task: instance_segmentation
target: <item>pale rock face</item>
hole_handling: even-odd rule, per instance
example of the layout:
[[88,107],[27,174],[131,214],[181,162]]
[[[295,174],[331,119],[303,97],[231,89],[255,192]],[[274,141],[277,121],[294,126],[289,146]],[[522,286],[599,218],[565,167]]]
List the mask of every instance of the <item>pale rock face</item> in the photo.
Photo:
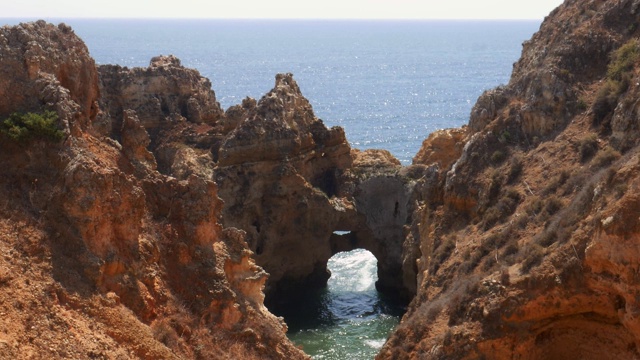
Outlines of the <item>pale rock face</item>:
[[87,48],[68,26],[61,24],[57,27],[42,21],[28,23],[13,27],[6,26],[0,29],[0,50],[3,65],[0,72],[3,82],[0,86],[0,116],[4,117],[13,112],[40,112],[44,110],[55,110],[61,119],[61,124],[68,132],[71,127],[76,126],[86,129],[97,113],[97,101],[99,96],[98,75],[94,61],[89,55]]
[[505,88],[499,88],[485,91],[478,99],[471,110],[469,124],[469,128],[474,132],[482,131],[498,114],[498,112],[506,103]]
[[129,69],[114,65],[104,65],[99,67],[102,98],[101,108],[109,114],[116,123],[125,109],[135,110],[142,124],[149,132],[170,126],[172,122],[184,119],[189,122],[211,124],[220,119],[223,113],[213,91],[209,80],[200,76],[196,70],[182,67],[179,59],[171,55],[154,57],[151,61],[149,68],[139,68]]

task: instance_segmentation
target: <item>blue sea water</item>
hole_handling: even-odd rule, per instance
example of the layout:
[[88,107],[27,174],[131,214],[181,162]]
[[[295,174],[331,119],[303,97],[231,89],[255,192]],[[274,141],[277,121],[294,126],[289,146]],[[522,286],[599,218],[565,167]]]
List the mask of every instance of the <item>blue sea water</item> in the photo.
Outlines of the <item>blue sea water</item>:
[[[117,64],[130,67],[148,65],[151,57],[162,54],[174,54],[182,60],[183,65],[195,68],[210,79],[219,101],[225,109],[250,96],[258,99],[274,86],[275,73],[291,72],[316,113],[329,126],[344,126],[349,142],[356,148],[383,148],[390,151],[405,164],[409,164],[425,138],[434,130],[467,124],[470,109],[483,91],[508,82],[513,64],[520,56],[522,42],[530,37],[539,27],[539,21],[437,21],[257,20],[111,20],[89,19],[49,19],[53,22],[65,21],[86,42],[91,54],[99,64]],[[4,19],[3,23],[16,24],[17,19]]]
[[[174,54],[182,60],[183,65],[197,69],[210,80],[223,109],[238,103],[246,96],[259,98],[274,86],[275,73],[291,72],[316,113],[329,126],[344,126],[350,144],[356,148],[381,148],[389,150],[404,164],[409,164],[425,138],[434,130],[465,125],[472,106],[483,91],[508,82],[513,63],[519,58],[522,44],[538,29],[540,21],[433,21],[187,20],[137,20],[47,19],[52,22],[65,21],[83,39],[98,64],[117,64],[130,67],[148,65],[151,57],[162,54]],[[386,337],[400,319],[398,311],[385,303],[375,290],[376,262],[370,253],[361,250],[337,255],[329,263],[333,275],[327,289],[312,295],[307,304],[315,308],[293,309],[287,314],[291,338],[316,359],[371,359],[383,344]],[[18,24],[18,19],[0,19],[3,24]]]
[[289,327],[289,338],[316,360],[363,360],[372,359],[382,346],[390,333],[398,323],[404,309],[397,304],[392,303],[381,297],[375,288],[377,260],[369,251],[358,249],[350,252],[336,254],[329,260],[328,267],[332,273],[327,288],[305,294],[304,298],[298,300],[303,306],[288,306],[279,310],[278,315],[284,316]]

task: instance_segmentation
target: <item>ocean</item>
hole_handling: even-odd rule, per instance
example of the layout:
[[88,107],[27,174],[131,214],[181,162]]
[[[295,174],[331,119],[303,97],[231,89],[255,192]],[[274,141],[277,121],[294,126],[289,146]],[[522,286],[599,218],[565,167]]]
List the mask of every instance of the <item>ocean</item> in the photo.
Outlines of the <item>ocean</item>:
[[[83,39],[98,64],[117,64],[128,67],[147,66],[152,56],[172,54],[181,59],[184,66],[196,68],[211,81],[218,100],[225,109],[248,96],[258,99],[274,86],[275,73],[291,72],[319,118],[328,126],[342,126],[353,148],[386,148],[405,165],[409,164],[425,138],[436,129],[458,127],[467,123],[472,106],[483,91],[508,82],[513,63],[520,57],[522,43],[539,28],[540,21],[427,21],[231,20],[142,20],[46,19],[54,23],[65,21]],[[299,309],[292,308],[282,314],[290,326],[289,337],[315,359],[372,359],[398,321],[402,311],[388,303],[375,291],[376,259],[366,250],[334,255],[329,265],[333,274],[328,287],[312,295]],[[0,19],[3,24],[17,24],[19,19]]]
[[[250,20],[124,20],[64,19],[85,42],[98,64],[117,64],[128,67],[147,66],[152,56],[172,54],[180,58],[184,66],[195,68],[210,80],[217,97],[224,109],[239,103],[247,96],[258,99],[274,86],[276,73],[292,72],[304,96],[309,99],[317,116],[328,126],[338,125],[343,127],[352,146],[360,149],[381,148],[389,150],[404,164],[409,164],[425,138],[437,129],[461,126],[467,123],[472,106],[483,91],[508,82],[513,63],[520,57],[521,45],[539,28],[540,21],[442,21]],[[0,19],[3,23],[16,24],[16,19]],[[47,19],[55,24],[62,19]]]

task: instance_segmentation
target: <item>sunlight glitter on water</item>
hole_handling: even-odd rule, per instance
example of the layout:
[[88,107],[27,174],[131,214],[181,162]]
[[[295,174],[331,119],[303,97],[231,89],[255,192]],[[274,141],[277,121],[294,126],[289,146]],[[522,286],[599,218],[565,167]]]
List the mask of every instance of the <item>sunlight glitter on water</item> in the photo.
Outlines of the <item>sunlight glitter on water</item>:
[[332,273],[327,289],[315,294],[309,302],[321,306],[322,321],[301,322],[293,325],[289,336],[294,343],[303,347],[304,351],[315,359],[331,360],[346,359],[363,360],[373,359],[384,343],[388,335],[398,323],[402,310],[385,303],[380,297],[375,288],[377,277],[377,259],[367,250],[356,250],[337,254],[329,260],[328,267]]
[[371,291],[375,289],[375,282],[377,278],[376,272],[377,262],[376,258],[368,251],[359,249],[351,252],[338,254],[331,258],[328,263],[328,268],[332,271],[332,275],[328,282],[329,291],[340,292],[352,291],[359,292]]

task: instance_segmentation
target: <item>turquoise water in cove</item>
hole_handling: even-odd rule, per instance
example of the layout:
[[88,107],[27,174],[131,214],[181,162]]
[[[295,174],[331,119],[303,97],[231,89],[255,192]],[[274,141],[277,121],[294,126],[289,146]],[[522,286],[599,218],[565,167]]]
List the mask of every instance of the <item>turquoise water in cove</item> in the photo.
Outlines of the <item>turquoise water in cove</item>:
[[377,259],[367,250],[355,250],[350,252],[337,254],[329,260],[328,267],[332,273],[327,288],[308,293],[301,299],[295,301],[304,306],[288,306],[276,310],[277,314],[285,317],[290,330],[288,335],[292,341],[300,346],[315,359],[348,359],[359,360],[372,359],[382,346],[389,334],[398,323],[404,309],[382,298],[375,288]]
[[[483,91],[508,82],[513,63],[519,58],[522,44],[538,29],[540,21],[391,21],[149,20],[45,19],[55,23],[65,21],[83,39],[98,64],[117,64],[130,67],[148,65],[151,57],[162,54],[173,54],[180,58],[184,66],[195,68],[209,78],[223,109],[238,103],[247,95],[258,99],[274,86],[275,73],[291,72],[316,113],[329,126],[339,125],[343,127],[352,146],[356,148],[381,148],[389,150],[404,164],[409,164],[425,138],[437,129],[461,126],[467,123],[470,109]],[[333,274],[326,289],[310,294],[296,306],[292,306],[282,313],[290,327],[289,337],[316,359],[372,359],[399,320],[402,310],[385,301],[375,290],[376,262],[370,252],[358,251],[338,254],[331,259],[329,266]],[[18,24],[19,19],[0,19],[3,24]]]

